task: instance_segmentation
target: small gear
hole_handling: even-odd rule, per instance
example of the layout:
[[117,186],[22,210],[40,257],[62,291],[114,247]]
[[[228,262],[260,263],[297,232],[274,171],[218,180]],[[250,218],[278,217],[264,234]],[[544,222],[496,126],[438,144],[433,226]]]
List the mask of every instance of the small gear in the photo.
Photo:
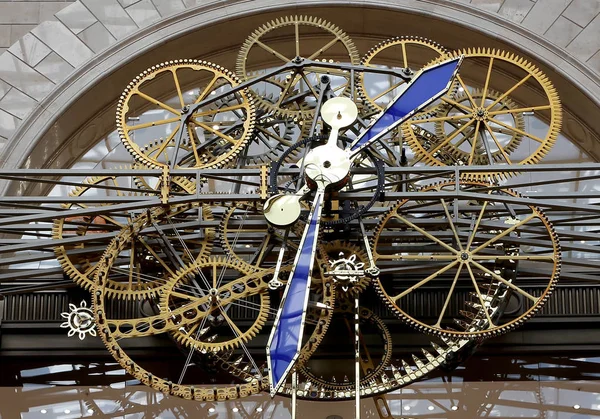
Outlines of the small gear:
[[[542,308],[555,287],[560,275],[561,252],[558,237],[547,218],[541,210],[524,202],[510,207],[495,201],[494,196],[502,195],[519,196],[511,190],[492,190],[483,198],[475,200],[458,196],[451,204],[442,199],[427,199],[427,191],[456,191],[456,182],[445,182],[425,189],[416,206],[409,200],[401,201],[383,216],[374,234],[373,255],[378,263],[393,262],[400,265],[404,273],[403,281],[390,281],[381,276],[374,280],[375,288],[386,305],[404,321],[419,330],[447,338],[485,338],[504,333],[524,323]],[[460,287],[468,287],[474,300],[469,303],[479,311],[483,309],[484,316],[475,316],[463,310],[466,320],[453,320],[448,307]],[[501,311],[498,297],[491,294],[500,287],[509,293],[520,294],[526,302],[522,313],[516,317],[500,318]],[[445,290],[445,303],[439,314],[423,311],[417,301],[422,286]],[[539,277],[537,288],[526,291],[514,275],[517,263],[524,269],[533,269]],[[460,184],[461,190],[475,190],[492,186],[485,183],[467,182]],[[525,244],[532,236],[537,244],[534,252]],[[530,229],[535,222],[541,225],[533,233]],[[404,298],[412,302],[403,304]]]
[[[361,65],[377,67],[384,66],[388,67],[409,69],[413,75],[428,63],[446,54],[447,50],[436,42],[422,37],[406,36],[399,36],[382,41],[368,51],[361,60]],[[385,75],[377,75],[361,71],[358,75],[358,92],[363,101],[373,110],[379,112],[398,94],[400,88],[406,83],[403,79]],[[430,112],[434,108],[427,108],[426,112]]]
[[[271,55],[275,58],[274,66],[290,62],[297,56],[302,56],[312,60],[340,61],[358,64],[360,60],[358,51],[348,35],[335,25],[319,18],[308,16],[286,16],[266,23],[252,33],[243,44],[237,57],[236,74],[243,80],[249,80],[259,75],[253,68],[260,63],[264,65],[265,54]],[[350,73],[338,70],[315,67],[292,70],[260,85],[252,87],[251,93],[259,108],[273,112],[277,115],[311,121],[314,116],[314,108],[306,110],[306,104],[317,99],[318,94],[314,87],[320,85],[319,76],[326,75],[330,76],[332,89],[339,95],[350,91]],[[289,35],[295,38],[295,50],[281,52],[276,49],[279,41]],[[284,86],[276,90],[272,100],[263,99],[273,90],[273,86]],[[326,38],[323,44],[314,40]],[[307,37],[302,36],[309,33]]]
[[[363,269],[368,262],[368,258],[365,251],[360,247],[352,243],[339,240],[323,244],[318,248],[318,260],[322,271],[322,275],[326,277],[326,273],[331,273],[331,277],[333,282],[336,286],[338,292],[357,295],[366,289],[370,283],[370,279],[365,273]],[[318,278],[314,278],[313,282],[318,281]],[[336,274],[336,271],[342,273]],[[352,272],[358,272],[353,275]]]
[[[511,53],[493,49],[478,48],[456,51],[433,61],[430,65],[452,58],[464,56],[459,72],[456,78],[462,88],[461,97],[466,97],[467,101],[458,102],[453,96],[444,95],[441,99],[448,111],[440,115],[418,115],[402,124],[403,137],[415,154],[417,160],[433,166],[447,166],[446,156],[460,155],[452,159],[452,164],[489,164],[491,169],[487,172],[478,172],[465,175],[466,180],[494,180],[507,174],[494,172],[493,164],[533,164],[539,162],[550,150],[560,132],[562,113],[557,92],[545,74],[531,63]],[[549,125],[542,135],[523,128],[521,122],[524,112],[533,113]],[[437,129],[435,141],[423,141],[419,134],[422,129],[432,131],[432,124],[444,124],[444,129]],[[450,131],[446,131],[449,126],[455,127]],[[479,95],[478,101],[472,94]],[[494,72],[495,66],[500,71]]]
[[[250,167],[268,164],[274,160],[278,160],[283,152],[298,140],[305,137],[308,125],[304,124],[300,125],[292,119],[278,116],[263,111],[263,114],[257,118],[257,123],[255,132],[248,146],[248,149],[244,157],[244,165]],[[295,155],[287,157],[293,159]]]
[[[153,66],[136,77],[123,92],[117,106],[116,122],[119,135],[126,148],[138,162],[150,168],[160,168],[170,166],[177,155],[176,168],[218,168],[230,164],[245,147],[254,129],[256,112],[253,102],[247,98],[247,92],[243,90],[231,94],[197,110],[185,123],[185,127],[181,126],[183,117],[189,108],[217,93],[221,94],[238,85],[239,81],[235,75],[222,67],[206,61],[184,59],[166,62]],[[174,98],[156,98],[151,95],[158,84],[172,84]],[[150,148],[141,147],[136,140],[136,136],[162,143],[157,149],[154,143],[150,143]],[[180,130],[184,130],[182,137],[183,148],[178,150],[176,141]],[[207,84],[201,86],[189,85],[190,80],[201,80]],[[141,120],[134,125],[129,122],[135,119]],[[186,147],[192,151],[184,152]],[[187,91],[181,89],[192,89]]]
[[60,327],[69,329],[68,334],[69,337],[73,336],[77,334],[80,340],[85,340],[86,335],[95,336],[97,335],[95,325],[92,309],[88,308],[85,300],[82,300],[78,308],[75,304],[69,303],[69,310],[71,311],[61,313],[61,316],[67,320],[61,324]]
[[[226,209],[221,220],[219,231],[221,246],[229,256],[234,258],[242,264],[247,265],[249,269],[264,269],[273,267],[276,261],[268,258],[277,253],[283,244],[285,233],[270,226],[265,219],[261,203],[245,202],[240,202]],[[283,261],[283,267],[292,262],[297,249],[299,240],[302,235],[304,223],[300,222],[289,230],[286,242],[287,255],[293,259]]]

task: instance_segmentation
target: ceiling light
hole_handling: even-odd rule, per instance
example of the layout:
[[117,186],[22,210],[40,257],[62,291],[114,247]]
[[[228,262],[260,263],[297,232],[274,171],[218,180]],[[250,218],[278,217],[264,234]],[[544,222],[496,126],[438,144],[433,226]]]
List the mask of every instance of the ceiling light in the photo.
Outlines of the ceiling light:
[[68,409],[65,409],[64,412],[65,414],[69,414],[72,412]]
[[216,409],[213,407],[212,407],[208,409],[209,414],[210,413],[214,413]]
[[221,127],[217,124],[216,124],[212,126],[212,129],[215,130],[219,130],[220,128]]
[[235,407],[231,410],[235,413],[236,413],[240,410],[236,407]]
[[46,414],[47,412],[47,410],[45,409],[43,409],[40,411],[42,414]]
[[576,404],[573,406],[575,410],[576,410],[580,409],[580,405]]
[[256,410],[256,412],[260,412],[259,413],[263,411],[262,407],[257,407]]
[[408,411],[408,409],[409,411],[411,407],[407,405],[408,406],[404,406],[404,410]]
[[458,410],[458,406],[453,406],[452,405],[451,410],[455,411]]
[[433,411],[435,409],[434,406],[430,406],[429,405],[428,410]]
[[87,410],[87,412],[91,414],[94,413],[94,410],[90,408],[90,409]]

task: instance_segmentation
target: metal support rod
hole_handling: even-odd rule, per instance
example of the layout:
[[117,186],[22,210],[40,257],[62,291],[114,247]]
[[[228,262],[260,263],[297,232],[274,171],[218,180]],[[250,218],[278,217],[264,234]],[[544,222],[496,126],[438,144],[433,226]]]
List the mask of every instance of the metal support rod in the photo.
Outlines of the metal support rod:
[[296,419],[297,415],[297,386],[298,382],[297,377],[297,373],[294,369],[294,371],[291,376],[292,382],[292,390],[291,411],[291,419]]
[[359,322],[360,324],[359,299],[356,295],[354,303],[354,326],[355,338],[354,342],[355,358],[355,419],[360,419],[361,415],[360,387],[360,371],[361,367],[360,362],[360,335]]

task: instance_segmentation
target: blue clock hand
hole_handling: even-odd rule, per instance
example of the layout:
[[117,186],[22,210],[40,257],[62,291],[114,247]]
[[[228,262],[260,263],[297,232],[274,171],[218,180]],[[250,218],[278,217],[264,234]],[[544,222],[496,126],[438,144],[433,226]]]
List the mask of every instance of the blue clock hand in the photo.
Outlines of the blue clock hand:
[[293,367],[298,357],[301,348],[303,332],[314,258],[319,228],[319,221],[323,205],[324,189],[320,187],[316,192],[307,224],[305,228],[289,279],[284,293],[281,307],[277,314],[273,328],[266,347],[269,370],[270,387],[271,396],[275,395],[279,387],[284,383],[287,376]]
[[372,123],[349,147],[351,159],[357,155],[360,151],[399,125],[447,92],[462,61],[462,57],[451,59],[423,70],[414,77],[404,90],[396,96],[384,110],[377,120]]

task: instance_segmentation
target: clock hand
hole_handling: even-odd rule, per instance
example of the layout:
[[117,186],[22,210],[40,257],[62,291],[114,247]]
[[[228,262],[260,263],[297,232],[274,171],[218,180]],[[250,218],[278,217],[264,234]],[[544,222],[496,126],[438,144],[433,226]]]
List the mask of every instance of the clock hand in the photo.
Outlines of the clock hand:
[[311,274],[317,242],[319,227],[319,221],[323,205],[324,187],[320,184],[315,195],[310,213],[286,288],[283,295],[283,300],[275,320],[273,328],[266,347],[271,391],[273,397],[292,369],[300,353],[311,279]]
[[270,198],[265,205],[265,217],[272,224],[283,226],[299,217],[300,209],[299,200],[313,187],[316,191],[309,216],[283,297],[267,346],[267,357],[269,365],[269,375],[272,397],[285,381],[287,376],[293,368],[300,353],[313,264],[316,247],[325,189],[329,187],[334,189],[343,186],[349,173],[350,163],[348,152],[338,147],[337,142],[339,129],[352,123],[356,119],[358,112],[355,104],[346,98],[332,98],[323,105],[321,112],[324,121],[331,126],[331,134],[326,144],[315,148],[308,152],[304,160],[307,183],[306,188],[293,195],[281,195]]
[[462,57],[448,60],[431,67],[425,69],[420,72],[407,84],[405,89],[396,96],[388,105],[381,114],[348,148],[352,160],[360,151],[392,130],[447,92],[462,61]]

